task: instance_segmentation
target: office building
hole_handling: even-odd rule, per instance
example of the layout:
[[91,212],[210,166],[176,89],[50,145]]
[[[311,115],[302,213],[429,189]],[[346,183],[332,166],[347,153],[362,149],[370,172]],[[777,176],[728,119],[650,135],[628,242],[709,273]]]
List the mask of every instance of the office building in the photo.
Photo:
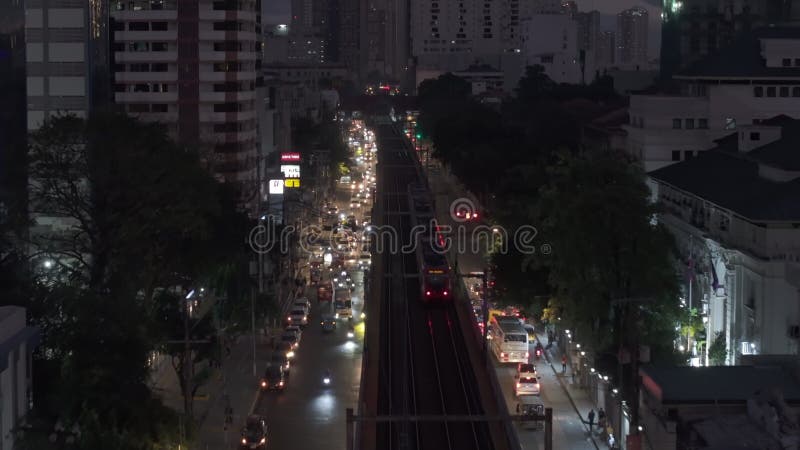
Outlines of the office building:
[[642,8],[635,7],[621,12],[617,16],[616,42],[617,48],[617,61],[619,65],[629,67],[646,65],[648,61],[647,53],[648,47],[648,11]]
[[521,52],[524,59],[524,66],[540,65],[544,67],[546,73],[550,78],[558,83],[569,83],[573,84],[581,82],[581,68],[578,58],[578,43],[577,22],[565,14],[535,14],[523,20],[523,40]]
[[27,414],[33,397],[33,380],[31,370],[32,365],[31,354],[39,342],[40,334],[38,328],[27,326],[25,308],[17,306],[1,306],[0,311],[0,449],[14,449],[15,428],[21,425]]
[[598,71],[613,66],[615,63],[615,33],[612,31],[601,31],[598,36],[596,41],[595,62],[595,66]]
[[772,24],[792,23],[800,20],[800,0],[757,0],[720,2],[716,0],[669,0],[664,3],[662,17],[660,66],[662,78],[669,78],[675,73],[729,45],[742,33]]
[[26,122],[27,118],[25,42],[25,16],[22,0],[8,0],[0,4],[0,90],[3,94],[3,100],[0,104],[0,223],[4,222],[6,214],[21,214],[26,211],[27,187],[26,162],[27,144]]
[[210,0],[185,0],[154,2],[148,0],[116,1],[111,9],[114,20],[115,80],[114,88],[116,101],[127,112],[140,118],[164,123],[173,137],[184,143],[210,147],[213,151],[213,171],[220,180],[237,184],[244,201],[255,192],[256,183],[258,127],[256,90],[261,60],[260,1],[219,2]]

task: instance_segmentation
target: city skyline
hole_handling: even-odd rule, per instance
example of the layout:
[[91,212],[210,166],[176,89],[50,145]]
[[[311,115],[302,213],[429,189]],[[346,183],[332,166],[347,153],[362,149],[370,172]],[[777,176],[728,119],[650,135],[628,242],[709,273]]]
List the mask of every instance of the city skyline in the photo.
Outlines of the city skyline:
[[[600,27],[602,31],[616,31],[616,17],[619,12],[634,7],[639,7],[647,9],[649,17],[648,28],[648,58],[653,59],[659,56],[661,37],[660,21],[661,11],[661,2],[657,0],[576,0],[579,10],[584,11],[598,10],[601,14]],[[290,23],[290,0],[276,0],[274,1],[266,2],[263,14],[264,23]]]

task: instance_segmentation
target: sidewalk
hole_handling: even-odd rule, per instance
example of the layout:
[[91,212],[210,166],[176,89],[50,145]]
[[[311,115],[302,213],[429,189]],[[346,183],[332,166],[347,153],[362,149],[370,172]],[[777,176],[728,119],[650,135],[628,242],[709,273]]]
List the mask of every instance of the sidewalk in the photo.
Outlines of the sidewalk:
[[[577,383],[573,377],[573,369],[569,361],[566,365],[566,370],[562,370],[562,355],[555,340],[549,348],[543,343],[547,341],[547,337],[542,332],[537,330],[536,333],[537,342],[545,348],[544,354],[548,364],[556,377],[560,385],[566,394],[573,408],[584,425],[587,435],[596,449],[604,449],[608,448],[601,438],[601,429],[598,425],[597,410],[586,391],[578,387]],[[595,410],[595,419],[593,428],[590,433],[588,421],[588,412],[593,409]],[[536,327],[541,329],[541,324]]]

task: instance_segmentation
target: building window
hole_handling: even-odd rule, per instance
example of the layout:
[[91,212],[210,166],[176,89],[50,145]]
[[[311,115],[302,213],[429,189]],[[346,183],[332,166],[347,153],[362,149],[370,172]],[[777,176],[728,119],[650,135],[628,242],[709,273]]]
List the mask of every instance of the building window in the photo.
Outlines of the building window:
[[129,22],[128,26],[128,30],[131,31],[149,31],[149,23],[147,22]]
[[128,107],[128,111],[134,113],[144,113],[149,112],[149,104],[129,104]]
[[688,160],[693,158],[694,156],[694,151],[688,150],[686,151],[684,151],[684,159]]
[[672,121],[672,128],[675,129],[681,129],[681,119],[677,118],[674,118]]
[[681,153],[679,150],[675,150],[671,152],[671,155],[672,161],[680,161],[681,159]]
[[166,72],[168,71],[168,67],[167,63],[153,63],[152,66],[152,72]]
[[214,112],[238,112],[242,110],[240,103],[224,103],[220,104],[214,104]]
[[792,97],[800,97],[800,87],[796,86],[792,88]]
[[791,59],[789,58],[783,58],[782,61],[782,66],[785,67],[790,67],[791,65]]
[[776,87],[772,86],[771,87],[767,87],[767,97],[776,97]]
[[133,92],[150,92],[150,85],[148,84],[135,84],[133,90]]
[[124,84],[119,84],[119,83],[114,85],[114,91],[117,92],[125,92],[126,90],[126,85]]
[[113,31],[124,31],[125,29],[125,23],[120,21],[114,21],[113,24]]
[[789,87],[787,86],[783,86],[779,88],[779,96],[782,97],[788,97],[789,95]]
[[151,44],[151,50],[155,52],[167,51],[167,43],[163,42],[155,42]]
[[168,23],[166,22],[152,22],[151,25],[151,30],[154,31],[168,31]]
[[130,72],[149,72],[150,70],[149,65],[146,63],[139,63],[135,64],[131,64],[130,67]]
[[157,112],[164,113],[168,112],[168,105],[166,104],[152,104],[151,107],[151,112]]
[[736,122],[735,118],[726,118],[725,120],[725,124],[724,129],[729,130],[737,129],[736,128]]
[[794,65],[798,67],[800,67],[800,58],[795,58],[794,61]]
[[694,129],[695,127],[695,120],[692,118],[688,119],[685,119],[685,128],[688,130]]
[[764,93],[764,90],[762,86],[755,86],[754,89],[754,96],[757,97],[763,97]]
[[130,42],[128,45],[128,51],[133,52],[138,52],[149,51],[149,43],[147,42]]
[[750,135],[750,140],[753,141],[759,141],[760,139],[760,132],[751,132]]
[[701,129],[708,129],[708,119],[706,118],[701,118],[699,119],[698,120],[698,128]]
[[121,52],[125,51],[125,44],[121,42],[115,42],[113,45],[113,51],[117,52]]

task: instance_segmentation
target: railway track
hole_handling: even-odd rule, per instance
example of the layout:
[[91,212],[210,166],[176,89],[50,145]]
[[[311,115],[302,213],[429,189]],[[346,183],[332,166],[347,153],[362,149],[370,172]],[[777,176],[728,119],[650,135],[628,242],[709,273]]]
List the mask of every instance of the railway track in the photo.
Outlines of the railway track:
[[[419,268],[414,252],[399,252],[383,257],[382,275],[386,280],[381,297],[380,366],[379,415],[479,415],[483,413],[474,374],[470,365],[463,334],[453,304],[432,308],[424,305],[420,298]],[[400,238],[400,248],[408,248],[412,239],[407,188],[409,183],[421,182],[415,155],[409,151],[402,137],[390,125],[380,125],[376,131],[379,155],[379,189],[377,194],[383,203],[383,215],[379,224],[391,226]],[[487,425],[481,422],[412,422],[400,420],[378,424],[376,448],[395,450],[481,450],[493,448]],[[383,249],[391,248],[384,242]]]

